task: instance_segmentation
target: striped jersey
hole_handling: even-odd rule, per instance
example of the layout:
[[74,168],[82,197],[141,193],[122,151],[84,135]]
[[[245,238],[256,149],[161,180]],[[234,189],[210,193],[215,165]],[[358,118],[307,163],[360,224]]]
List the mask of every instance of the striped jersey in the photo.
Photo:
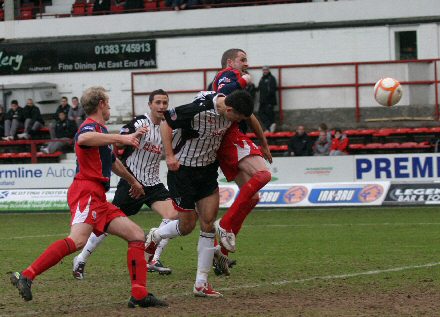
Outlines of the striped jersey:
[[135,117],[132,121],[121,128],[120,134],[130,134],[143,127],[148,127],[148,131],[141,138],[139,148],[131,148],[126,150],[130,151],[125,163],[127,167],[140,183],[145,186],[153,186],[161,183],[159,176],[159,168],[162,155],[162,147],[160,131],[160,125],[155,125],[147,113],[146,114]]
[[203,91],[198,94],[192,103],[180,106],[165,112],[165,118],[170,127],[176,130],[173,137],[173,147],[176,157],[181,165],[193,167],[197,167],[206,166],[215,162],[217,155],[217,151],[220,146],[223,136],[228,128],[232,123],[218,113],[217,108],[215,105],[217,95],[224,96],[223,94],[218,94],[212,91]]

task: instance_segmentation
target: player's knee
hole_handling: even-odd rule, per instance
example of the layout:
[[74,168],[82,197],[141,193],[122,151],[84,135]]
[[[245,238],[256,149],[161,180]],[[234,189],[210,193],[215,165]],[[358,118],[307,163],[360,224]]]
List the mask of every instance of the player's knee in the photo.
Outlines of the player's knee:
[[186,217],[182,219],[182,216],[179,221],[179,230],[180,234],[184,236],[190,234],[194,229],[196,225],[196,217]]
[[267,170],[262,170],[264,171],[259,171],[254,174],[254,177],[262,184],[267,184],[271,179],[271,173]]

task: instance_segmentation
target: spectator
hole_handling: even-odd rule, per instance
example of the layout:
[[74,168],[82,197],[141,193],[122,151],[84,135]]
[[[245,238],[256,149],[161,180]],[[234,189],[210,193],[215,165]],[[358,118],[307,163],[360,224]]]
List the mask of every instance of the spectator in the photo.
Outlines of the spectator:
[[79,102],[77,97],[72,97],[72,104],[69,110],[68,115],[68,119],[71,120],[75,121],[76,124],[79,128],[87,116],[86,115],[82,106]]
[[316,156],[322,156],[329,155],[330,150],[332,142],[332,136],[330,131],[328,131],[328,127],[325,123],[321,123],[318,128],[319,132],[319,135],[317,140],[316,140],[313,148],[315,157]]
[[4,107],[2,106],[0,106],[0,137],[3,137],[4,135],[4,128],[5,116]]
[[330,151],[330,156],[346,155],[348,154],[347,149],[349,141],[349,140],[346,135],[342,133],[341,129],[335,129],[335,134],[332,143]]
[[313,146],[313,144],[310,138],[305,131],[304,126],[300,125],[299,125],[296,130],[296,134],[288,141],[288,155],[291,156],[309,156],[313,155],[312,144]]
[[95,0],[93,7],[93,14],[95,15],[106,14],[110,12],[111,6],[111,1],[109,0]]
[[275,120],[274,108],[277,104],[276,94],[277,88],[277,83],[275,77],[272,75],[268,66],[262,67],[263,75],[259,82],[258,87],[260,94],[259,100],[260,104],[258,114],[262,123],[263,128],[267,131],[274,132],[276,127]]
[[17,130],[24,127],[24,123],[23,108],[20,107],[17,100],[12,100],[11,103],[10,108],[6,114],[5,119],[4,137],[1,139],[8,141],[14,140],[15,136],[16,136]]
[[26,106],[23,109],[23,115],[25,120],[24,123],[24,132],[16,136],[20,139],[28,139],[38,131],[44,126],[44,121],[41,115],[40,109],[34,105],[33,101],[30,97],[26,102]]
[[330,151],[331,144],[331,138],[329,142],[327,132],[323,131],[320,131],[319,134],[318,138],[315,142],[313,149],[315,157],[316,156],[325,156],[329,155]]
[[[73,139],[77,130],[77,126],[74,120],[69,120],[64,112],[58,112],[58,119],[55,126],[55,133],[56,139],[66,140]],[[56,142],[50,142],[45,146],[41,148],[41,151],[47,154],[51,154],[57,151],[63,150],[70,145],[66,142],[58,141]]]
[[53,117],[53,119],[49,126],[50,137],[51,139],[55,139],[56,138],[55,133],[55,126],[59,117],[58,115],[60,112],[64,112],[67,118],[70,108],[70,104],[69,106],[67,97],[63,96],[61,99],[61,102],[56,111]]

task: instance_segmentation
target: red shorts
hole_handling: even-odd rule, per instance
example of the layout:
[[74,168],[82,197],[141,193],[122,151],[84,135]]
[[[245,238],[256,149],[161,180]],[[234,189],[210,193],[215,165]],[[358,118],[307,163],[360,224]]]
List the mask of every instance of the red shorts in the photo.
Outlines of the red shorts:
[[106,200],[105,189],[103,185],[97,182],[85,180],[74,180],[68,191],[67,196],[68,203],[71,213],[71,226],[78,223],[86,223],[93,226],[93,232],[98,236],[105,232],[108,225],[112,220],[118,217],[126,217],[126,215],[118,208]]
[[231,181],[237,177],[239,171],[238,162],[247,156],[256,155],[263,157],[261,150],[252,141],[252,140],[240,131],[237,124],[234,123],[227,131],[223,138],[221,145],[217,153],[220,167],[228,182]]

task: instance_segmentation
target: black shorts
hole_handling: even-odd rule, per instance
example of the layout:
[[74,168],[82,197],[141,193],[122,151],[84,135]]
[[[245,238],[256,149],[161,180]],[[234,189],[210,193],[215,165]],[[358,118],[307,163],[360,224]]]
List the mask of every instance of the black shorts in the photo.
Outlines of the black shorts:
[[178,208],[177,211],[186,211],[195,210],[195,203],[200,200],[211,195],[213,193],[218,189],[218,185],[217,181],[218,175],[218,163],[216,162],[207,166],[201,167],[190,167],[181,165],[178,171],[168,171],[167,178],[168,186],[171,196]]
[[138,199],[135,199],[130,196],[129,193],[131,186],[128,182],[121,178],[118,184],[112,203],[122,210],[127,216],[136,215],[145,203],[147,205],[151,208],[152,204],[158,201],[164,201],[170,199],[171,197],[169,192],[162,183],[152,186],[143,186],[144,191],[145,195]]

